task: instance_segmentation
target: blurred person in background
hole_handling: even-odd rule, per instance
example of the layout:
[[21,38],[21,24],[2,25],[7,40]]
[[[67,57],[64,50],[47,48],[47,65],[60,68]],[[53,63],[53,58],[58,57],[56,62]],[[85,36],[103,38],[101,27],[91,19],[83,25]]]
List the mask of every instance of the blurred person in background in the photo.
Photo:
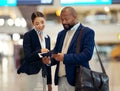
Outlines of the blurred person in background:
[[[32,29],[24,34],[23,42],[23,46],[25,61],[33,63],[31,62],[34,62],[34,66],[33,64],[32,66],[36,67],[35,70],[30,70],[32,74],[33,73],[35,72],[33,71],[38,72],[39,72],[40,76],[39,79],[43,79],[43,81],[41,80],[43,82],[40,82],[40,85],[43,85],[43,90],[41,91],[46,91],[46,86],[45,86],[47,83],[48,87],[48,91],[52,91],[52,87],[51,86],[52,82],[51,71],[51,67],[44,64],[42,61],[45,58],[40,56],[40,55],[37,54],[47,52],[50,50],[50,38],[44,31],[45,26],[45,22],[46,22],[44,14],[38,11],[34,12],[33,12],[31,16],[32,23],[33,25],[33,29]],[[40,70],[41,62],[42,62],[42,71]],[[47,79],[47,81],[45,80]],[[47,75],[47,78],[46,77]]]
[[[87,27],[85,27],[79,22],[76,10],[74,8],[70,7],[66,7],[62,9],[60,16],[61,21],[64,28],[61,32],[59,32],[57,39],[56,44],[54,48],[54,53],[56,53],[57,54],[53,54],[51,59],[49,58],[44,60],[44,63],[49,63],[48,61],[52,60],[51,61],[51,65],[58,65],[56,66],[55,77],[55,85],[58,85],[58,91],[75,91],[75,71],[76,65],[81,65],[87,68],[91,68],[89,66],[89,61],[91,58],[93,54],[94,46],[94,35],[95,35],[93,30]],[[78,55],[76,52],[77,40],[80,32],[83,27],[84,27],[84,31],[82,33],[81,41],[79,45],[80,45],[80,50]]]

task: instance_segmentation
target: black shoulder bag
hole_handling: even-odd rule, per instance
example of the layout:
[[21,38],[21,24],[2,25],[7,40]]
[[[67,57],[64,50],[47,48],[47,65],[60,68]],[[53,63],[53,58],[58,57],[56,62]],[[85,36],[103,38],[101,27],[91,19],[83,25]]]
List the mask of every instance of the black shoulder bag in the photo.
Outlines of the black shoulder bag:
[[[105,70],[100,57],[98,52],[96,46],[95,47],[96,51],[100,64],[102,71],[103,72],[99,72],[93,71],[92,70],[87,68],[80,65],[77,65],[76,70],[76,74],[75,78],[76,76],[75,85],[75,91],[109,91],[109,78],[105,71]],[[83,32],[85,28],[83,27],[80,32],[77,42],[77,43],[76,53],[79,53],[80,47],[80,42],[82,34],[82,32]]]

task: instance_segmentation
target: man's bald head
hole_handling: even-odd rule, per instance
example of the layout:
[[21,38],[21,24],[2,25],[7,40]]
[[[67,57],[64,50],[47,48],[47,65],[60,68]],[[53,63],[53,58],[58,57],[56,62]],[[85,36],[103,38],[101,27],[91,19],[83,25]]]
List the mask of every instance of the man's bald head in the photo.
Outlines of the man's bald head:
[[77,16],[77,13],[75,9],[71,7],[66,7],[62,9],[61,14],[65,12],[70,12],[72,14],[70,15]]

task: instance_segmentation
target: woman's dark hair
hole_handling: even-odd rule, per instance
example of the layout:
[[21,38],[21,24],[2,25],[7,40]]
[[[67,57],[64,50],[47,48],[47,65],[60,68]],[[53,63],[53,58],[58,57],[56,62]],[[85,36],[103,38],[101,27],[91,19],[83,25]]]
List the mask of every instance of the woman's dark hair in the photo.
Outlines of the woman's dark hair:
[[41,17],[45,18],[44,14],[38,11],[34,12],[33,12],[31,16],[32,23],[33,21],[34,23],[35,18],[37,17]]

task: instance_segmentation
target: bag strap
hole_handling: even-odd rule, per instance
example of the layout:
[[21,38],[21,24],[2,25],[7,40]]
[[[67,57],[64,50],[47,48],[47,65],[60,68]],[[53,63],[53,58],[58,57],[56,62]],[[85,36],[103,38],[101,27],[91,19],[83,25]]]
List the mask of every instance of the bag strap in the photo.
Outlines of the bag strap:
[[[86,27],[82,27],[82,29],[80,31],[77,41],[76,53],[79,53],[80,51],[80,44],[83,32],[85,28]],[[98,58],[102,71],[102,72],[106,74],[106,72],[102,62],[99,54],[97,48],[95,44],[95,47]]]
[[76,53],[79,53],[80,49],[80,44],[82,36],[84,29],[84,27],[82,27],[82,29],[80,31],[77,41]]
[[98,57],[99,62],[102,70],[102,72],[106,74],[106,72],[101,59],[98,51],[96,46],[95,44],[96,53]]

